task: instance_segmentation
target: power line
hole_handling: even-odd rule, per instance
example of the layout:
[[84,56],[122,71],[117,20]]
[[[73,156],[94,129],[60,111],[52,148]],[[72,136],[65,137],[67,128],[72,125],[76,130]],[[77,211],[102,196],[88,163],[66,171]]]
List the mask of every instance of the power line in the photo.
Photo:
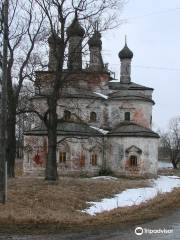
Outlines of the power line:
[[150,66],[136,65],[132,65],[132,67],[137,68],[151,69],[158,70],[173,71],[180,71],[180,68],[174,68],[162,67]]
[[[168,68],[170,67],[158,66],[149,66],[145,65],[147,66],[141,65],[133,65],[132,63],[132,67],[134,68],[138,68],[149,69],[155,70],[170,71],[180,71],[180,68],[170,68],[172,67]],[[120,64],[117,64],[109,63],[110,67],[111,65],[114,66],[120,66]]]
[[131,17],[129,17],[122,19],[123,21],[127,22],[129,20],[134,20],[136,19],[148,17],[156,15],[160,15],[165,14],[170,12],[179,11],[180,9],[180,7],[175,8],[169,9],[168,9],[160,11],[155,12],[151,12],[143,15]]

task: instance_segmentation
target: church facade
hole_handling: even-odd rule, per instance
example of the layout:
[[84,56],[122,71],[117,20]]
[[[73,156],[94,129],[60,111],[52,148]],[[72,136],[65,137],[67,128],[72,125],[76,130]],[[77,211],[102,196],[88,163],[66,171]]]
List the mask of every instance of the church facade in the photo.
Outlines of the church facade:
[[[57,133],[58,137],[57,158],[58,171],[60,175],[77,175],[81,174],[96,175],[99,171],[107,169],[111,170],[115,175],[140,176],[157,176],[158,148],[158,134],[152,131],[152,108],[154,104],[152,97],[153,89],[132,82],[131,77],[131,62],[133,57],[133,53],[128,47],[126,42],[123,49],[119,52],[120,64],[120,81],[113,81],[107,67],[104,65],[101,53],[102,47],[101,34],[96,30],[88,42],[90,54],[90,62],[86,68],[82,70],[82,42],[84,34],[84,30],[76,17],[67,30],[67,34],[69,38],[68,65],[64,72],[66,82],[61,89],[61,96],[58,102],[57,110],[58,120]],[[44,171],[47,153],[47,130],[43,123],[36,119],[34,128],[25,132],[24,139],[24,161],[23,165],[25,173],[40,173]],[[42,91],[46,92],[50,91],[50,87],[54,72],[56,68],[56,59],[53,52],[53,47],[54,41],[56,41],[57,53],[60,46],[60,39],[57,35],[56,38],[49,37],[49,70],[45,71],[37,72],[35,88],[40,85]],[[38,94],[38,88],[32,100],[33,103],[39,111],[43,113],[47,108],[46,99]]]

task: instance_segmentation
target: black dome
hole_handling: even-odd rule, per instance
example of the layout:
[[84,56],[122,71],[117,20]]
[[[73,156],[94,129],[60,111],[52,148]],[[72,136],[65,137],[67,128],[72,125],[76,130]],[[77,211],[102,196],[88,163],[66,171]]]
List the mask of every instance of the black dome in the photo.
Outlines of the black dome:
[[119,53],[119,58],[122,59],[132,59],[133,57],[133,53],[128,47],[126,43],[124,47]]
[[91,38],[89,39],[88,43],[90,47],[97,47],[101,48],[102,46],[101,36],[100,32],[96,31],[95,32]]
[[58,33],[53,33],[55,34],[51,34],[51,35],[48,39],[48,43],[50,44],[54,44],[56,42],[58,44],[62,43],[61,42],[61,38],[56,34]]
[[76,15],[73,21],[69,27],[68,26],[66,33],[67,31],[67,36],[69,37],[74,36],[78,36],[83,37],[85,33],[85,30],[84,29],[80,24]]

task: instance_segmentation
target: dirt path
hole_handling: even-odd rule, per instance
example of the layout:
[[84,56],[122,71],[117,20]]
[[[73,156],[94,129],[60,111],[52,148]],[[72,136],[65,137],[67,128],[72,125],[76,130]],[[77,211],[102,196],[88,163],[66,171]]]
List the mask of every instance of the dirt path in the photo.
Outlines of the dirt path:
[[137,240],[135,239],[142,240],[179,240],[180,238],[180,209],[174,213],[148,223],[138,226],[143,228],[143,230],[148,229],[155,230],[153,229],[160,230],[158,229],[164,230],[162,229],[171,230],[172,228],[173,232],[171,233],[165,234],[155,233],[149,234],[151,233],[145,233],[140,236],[137,236],[134,232],[134,231],[136,227],[133,227],[130,229],[122,231],[117,230],[115,231],[102,231],[91,233],[93,232],[83,232],[79,233],[63,234],[46,235],[32,236],[29,235],[25,236],[16,236],[0,235],[0,240],[117,240],[121,239],[126,240]]

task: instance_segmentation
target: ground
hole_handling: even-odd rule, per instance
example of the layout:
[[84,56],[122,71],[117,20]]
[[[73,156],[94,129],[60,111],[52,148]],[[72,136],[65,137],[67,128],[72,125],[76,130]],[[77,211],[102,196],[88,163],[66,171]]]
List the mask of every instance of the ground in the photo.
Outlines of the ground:
[[[101,179],[81,178],[74,178],[62,177],[54,184],[44,181],[43,178],[35,178],[28,176],[21,176],[21,170],[19,166],[16,170],[19,176],[14,179],[8,181],[8,200],[6,205],[0,205],[0,231],[27,231],[44,232],[52,230],[79,230],[87,228],[92,228],[117,226],[126,226],[129,224],[133,224],[143,222],[147,220],[156,218],[168,211],[176,207],[180,207],[180,189],[178,188],[170,193],[158,195],[156,198],[138,206],[119,208],[111,211],[98,214],[94,217],[80,211],[88,207],[87,201],[97,201],[105,197],[110,197],[117,193],[119,193],[128,188],[135,188],[144,187],[149,185],[149,181],[144,179],[132,179],[122,178],[106,180]],[[169,169],[166,175],[180,175],[180,171],[176,170],[175,172]],[[162,170],[161,174],[165,175],[167,170]]]

